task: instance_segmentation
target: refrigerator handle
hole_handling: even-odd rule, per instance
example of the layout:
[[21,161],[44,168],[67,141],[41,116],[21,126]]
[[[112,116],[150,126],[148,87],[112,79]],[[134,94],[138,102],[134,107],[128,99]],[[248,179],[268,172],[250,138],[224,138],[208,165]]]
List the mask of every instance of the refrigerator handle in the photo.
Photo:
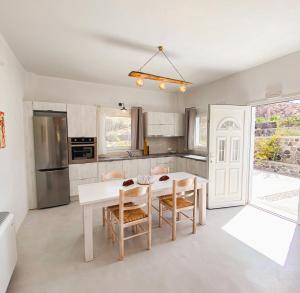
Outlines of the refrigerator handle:
[[62,170],[64,170],[68,168],[68,166],[64,166],[64,167],[55,168],[45,169],[39,169],[36,171],[45,172],[50,172],[53,171],[51,172]]

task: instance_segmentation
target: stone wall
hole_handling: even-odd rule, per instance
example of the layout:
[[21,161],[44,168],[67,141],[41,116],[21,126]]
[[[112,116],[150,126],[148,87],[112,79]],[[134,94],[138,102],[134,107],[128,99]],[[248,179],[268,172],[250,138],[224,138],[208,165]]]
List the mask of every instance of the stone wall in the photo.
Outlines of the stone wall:
[[[287,136],[285,137],[280,137],[279,142],[281,150],[276,161],[255,161],[255,168],[285,175],[290,176],[296,177],[300,177],[300,136]],[[256,140],[264,138],[258,137]]]
[[258,161],[260,162],[255,162],[255,168],[258,169],[271,172],[289,176],[296,177],[300,178],[300,165],[283,163],[284,162],[270,161]]
[[279,143],[281,148],[281,151],[278,158],[278,161],[290,164],[293,164],[300,165],[300,137],[298,136],[291,136],[289,137],[282,137],[279,139]]

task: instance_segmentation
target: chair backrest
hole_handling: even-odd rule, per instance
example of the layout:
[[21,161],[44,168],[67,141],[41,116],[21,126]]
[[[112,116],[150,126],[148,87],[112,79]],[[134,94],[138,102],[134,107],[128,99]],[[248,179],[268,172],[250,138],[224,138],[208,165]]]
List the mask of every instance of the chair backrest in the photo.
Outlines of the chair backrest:
[[[144,186],[138,186],[131,188],[128,189],[122,188],[119,190],[119,202],[120,222],[123,217],[123,213],[127,210],[131,210],[139,208],[147,207],[148,216],[150,216],[152,203],[152,200],[151,185],[146,185]],[[139,198],[139,204],[135,204],[134,206],[128,206],[124,205],[127,201],[131,201],[135,198]]]
[[113,170],[115,171],[112,171],[102,175],[101,177],[101,181],[105,181],[120,179],[124,179],[125,177],[125,175],[123,171]]
[[189,178],[177,180],[173,180],[173,190],[172,194],[173,202],[173,206],[176,210],[176,199],[178,196],[181,197],[192,197],[193,201],[195,202],[196,197],[197,193],[197,177],[194,176]]
[[151,175],[158,175],[165,174],[169,173],[169,167],[165,166],[164,166],[158,165],[160,166],[153,167],[151,170]]

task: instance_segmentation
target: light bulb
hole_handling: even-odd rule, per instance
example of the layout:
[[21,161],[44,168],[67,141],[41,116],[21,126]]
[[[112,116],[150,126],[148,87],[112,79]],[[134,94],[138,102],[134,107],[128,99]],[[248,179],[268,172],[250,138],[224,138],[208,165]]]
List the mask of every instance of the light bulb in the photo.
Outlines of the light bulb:
[[179,91],[183,93],[186,92],[186,88],[187,89],[185,85],[181,85],[179,88]]
[[144,82],[143,79],[139,78],[136,80],[136,84],[138,87],[142,87]]
[[166,88],[166,84],[163,82],[162,81],[159,85],[159,87],[161,90],[165,90]]

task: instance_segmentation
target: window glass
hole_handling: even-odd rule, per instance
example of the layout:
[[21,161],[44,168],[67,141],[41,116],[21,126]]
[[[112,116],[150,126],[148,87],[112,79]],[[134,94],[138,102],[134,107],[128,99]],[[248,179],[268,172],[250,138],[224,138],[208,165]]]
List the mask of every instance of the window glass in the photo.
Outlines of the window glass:
[[225,146],[226,148],[225,144],[226,142],[225,138],[219,138],[218,141],[218,162],[224,162],[225,160]]
[[105,116],[105,143],[107,150],[119,150],[130,149],[131,147],[131,118],[130,116],[126,117],[122,116]]
[[231,161],[238,161],[239,159],[239,138],[233,138],[231,144]]

